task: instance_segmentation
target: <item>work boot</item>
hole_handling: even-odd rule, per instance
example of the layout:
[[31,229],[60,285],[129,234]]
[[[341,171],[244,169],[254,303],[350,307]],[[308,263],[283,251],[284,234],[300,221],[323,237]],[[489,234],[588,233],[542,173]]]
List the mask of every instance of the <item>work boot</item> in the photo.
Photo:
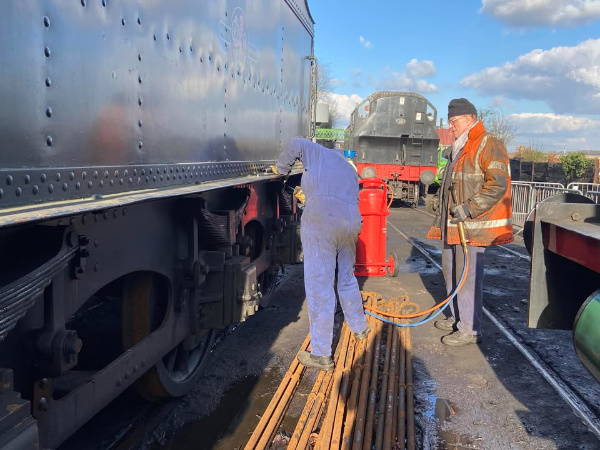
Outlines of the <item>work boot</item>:
[[310,367],[315,368],[322,370],[327,371],[333,370],[334,366],[331,356],[316,356],[307,351],[303,351],[299,353],[297,357],[300,363],[306,367]]
[[366,339],[371,330],[370,326],[367,323],[367,327],[362,332],[358,333],[354,333],[354,336],[357,341]]
[[440,320],[434,322],[434,326],[438,329],[444,331],[457,331],[456,322],[456,320],[452,317],[447,317],[446,319]]
[[458,346],[463,346],[471,344],[475,344],[480,343],[482,339],[480,335],[472,335],[463,333],[459,331],[456,331],[446,336],[442,337],[441,341],[444,345],[457,347]]

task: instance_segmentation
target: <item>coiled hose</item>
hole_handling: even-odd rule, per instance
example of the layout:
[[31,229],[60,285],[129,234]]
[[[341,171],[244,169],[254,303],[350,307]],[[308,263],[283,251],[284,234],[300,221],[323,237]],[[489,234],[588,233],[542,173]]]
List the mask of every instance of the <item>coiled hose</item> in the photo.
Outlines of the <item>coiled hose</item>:
[[[456,287],[445,300],[424,311],[410,314],[395,314],[375,309],[365,304],[365,313],[382,321],[400,327],[414,327],[428,322],[432,320],[440,314],[461,289],[465,281],[469,265],[465,227],[463,222],[458,222],[458,228],[464,259],[463,270],[459,281]],[[397,323],[380,316],[398,319],[409,319],[426,315],[431,313],[437,309],[439,309],[435,314],[421,321],[413,323]]]

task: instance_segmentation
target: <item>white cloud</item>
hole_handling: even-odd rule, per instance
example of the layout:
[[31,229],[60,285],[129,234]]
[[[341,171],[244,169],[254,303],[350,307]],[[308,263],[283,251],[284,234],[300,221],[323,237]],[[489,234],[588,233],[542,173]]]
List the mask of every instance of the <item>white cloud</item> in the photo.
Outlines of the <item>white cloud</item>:
[[516,139],[516,144],[530,145],[535,141],[535,146],[550,150],[595,150],[600,149],[600,120],[568,115],[560,115],[549,113],[520,113],[507,116],[517,127],[520,132]]
[[356,94],[346,95],[332,93],[330,95],[330,99],[336,106],[340,114],[340,124],[336,125],[342,128],[345,127],[349,124],[351,114],[357,105],[363,101],[363,98]]
[[368,49],[372,48],[372,43],[364,38],[365,37],[361,36],[359,38],[360,43],[362,44],[364,48]]
[[434,84],[422,79],[415,79],[404,73],[396,72],[386,69],[386,72],[380,80],[374,77],[370,77],[370,81],[376,90],[407,91],[415,91],[419,93],[429,93],[438,92],[439,90]]
[[461,82],[462,86],[474,88],[479,94],[489,96],[501,95],[509,98],[539,100],[546,103],[557,113],[596,114],[600,113],[600,38],[582,42],[572,47],[556,47],[549,50],[534,50],[500,66],[487,68],[479,72],[466,77]]
[[424,78],[432,76],[436,74],[437,72],[433,62],[429,60],[419,61],[416,59],[412,59],[406,66],[406,70],[407,74],[414,78]]
[[572,27],[591,23],[600,19],[600,0],[482,0],[482,7],[480,11],[498,19],[508,25],[518,27],[544,26],[567,27]]

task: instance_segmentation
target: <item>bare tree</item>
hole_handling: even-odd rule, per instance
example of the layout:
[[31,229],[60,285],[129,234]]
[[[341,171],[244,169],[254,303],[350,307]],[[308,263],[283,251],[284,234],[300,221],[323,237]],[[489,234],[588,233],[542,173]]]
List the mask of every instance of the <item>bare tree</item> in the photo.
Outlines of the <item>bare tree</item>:
[[506,148],[515,138],[518,131],[518,127],[509,117],[506,112],[492,108],[479,109],[479,118],[483,123],[488,132],[503,142]]

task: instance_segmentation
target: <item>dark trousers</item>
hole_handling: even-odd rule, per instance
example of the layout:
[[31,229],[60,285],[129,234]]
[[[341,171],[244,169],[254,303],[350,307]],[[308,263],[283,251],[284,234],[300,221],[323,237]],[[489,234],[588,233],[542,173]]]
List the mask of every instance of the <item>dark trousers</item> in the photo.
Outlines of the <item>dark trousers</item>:
[[[484,254],[486,247],[467,246],[469,265],[466,275],[466,279],[459,293],[450,303],[450,307],[452,315],[458,323],[458,330],[465,334],[480,335],[482,322],[483,302]],[[442,265],[446,286],[447,294],[451,293],[458,283],[463,270],[464,258],[462,245],[449,245],[445,243],[442,253]]]

